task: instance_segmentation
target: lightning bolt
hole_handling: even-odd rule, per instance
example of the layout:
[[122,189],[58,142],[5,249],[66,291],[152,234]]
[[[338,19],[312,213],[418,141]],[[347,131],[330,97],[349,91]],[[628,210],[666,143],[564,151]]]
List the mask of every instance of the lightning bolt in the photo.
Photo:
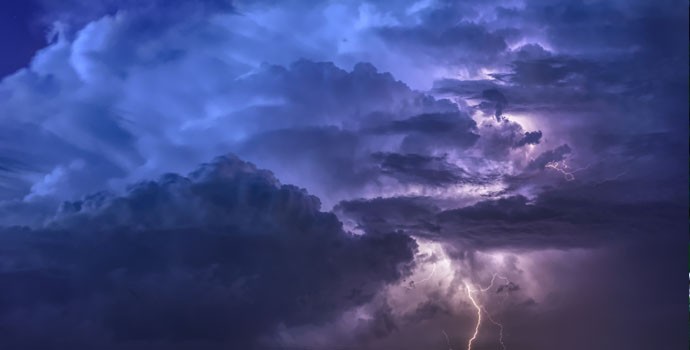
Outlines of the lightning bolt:
[[464,282],[468,297],[471,303],[477,311],[477,319],[472,337],[468,341],[467,350],[472,350],[473,343],[476,341],[482,321],[482,313],[485,313],[491,322],[499,327],[499,341],[503,349],[503,350],[507,350],[503,338],[503,325],[492,318],[490,314],[486,311],[485,307],[479,303],[475,297],[474,292],[486,292],[493,287],[497,278],[510,282],[507,278],[494,273],[490,282],[486,287],[482,288],[481,287],[477,290],[473,289],[471,284],[466,281]]
[[503,329],[504,329],[502,324],[494,320],[485,308],[482,305],[482,309],[487,316],[488,319],[495,325],[499,327],[499,343],[500,343],[503,350],[506,350],[507,348],[504,342],[503,337]]
[[604,184],[604,183],[616,180],[624,176],[628,173],[628,171],[627,169],[612,177],[608,178],[605,179],[596,183],[595,186],[599,186]]
[[425,278],[421,280],[417,281],[417,284],[419,284],[427,281],[431,279],[434,275],[436,271],[438,265],[434,264],[431,272],[430,275]]
[[553,161],[546,164],[545,167],[546,168],[552,169],[561,173],[564,175],[565,180],[570,181],[576,180],[574,174],[577,172],[588,169],[590,165],[570,171],[570,167],[567,164],[565,160],[560,161]]
[[492,276],[492,278],[489,285],[488,286],[484,288],[480,288],[481,293],[482,292],[485,292],[493,287],[496,279],[497,278],[501,279],[507,282],[511,282],[508,279],[508,278],[501,276],[496,273],[495,272]]
[[475,299],[471,288],[469,283],[465,281],[465,285],[467,292],[468,297],[473,305],[477,311],[477,320],[473,335],[468,341],[467,350],[472,350],[472,346],[478,335],[479,329],[481,325],[482,317],[481,318],[482,312],[481,307]]
[[451,345],[450,342],[448,335],[445,331],[446,330],[441,330],[441,331],[443,334],[446,340],[446,342],[448,346],[448,350],[453,350]]
[[434,275],[436,271],[438,265],[434,264],[431,272],[430,275],[423,279],[418,281],[415,284],[415,281],[411,281],[410,286],[402,286],[405,288],[409,290],[411,290],[415,288],[415,285],[417,285],[427,281],[431,279]]
[[[504,329],[503,325],[494,319],[495,315],[491,315],[482,303],[483,299],[482,300],[478,293],[486,293],[496,286],[498,280],[505,281],[506,285],[500,284],[500,288],[495,292],[498,293],[505,288],[512,292],[512,283],[508,278],[503,276],[498,273],[493,273],[488,285],[484,286],[480,283],[474,283],[470,276],[453,281],[460,282],[460,285],[453,283],[448,287],[455,285],[458,292],[457,296],[461,296],[465,293],[476,313],[476,319],[471,336],[467,341],[466,346],[462,349],[472,350],[477,344],[482,323],[485,318],[490,322],[498,327],[498,340],[503,350],[507,348],[504,341]],[[413,280],[408,283],[403,282],[400,286],[408,290],[413,290],[418,286],[431,280],[437,281],[442,281],[451,276],[458,276],[458,271],[452,268],[451,258],[447,256],[441,245],[437,246],[420,238],[418,241],[424,254],[438,254],[440,261],[434,261],[430,272],[418,280]],[[448,350],[453,350],[451,339],[445,329],[439,329],[445,340]],[[437,273],[445,268],[451,270],[444,273]],[[418,267],[422,270],[426,270],[426,267]],[[416,271],[415,275],[419,275],[421,271]],[[507,299],[509,293],[504,293]],[[501,257],[497,255],[496,258]]]

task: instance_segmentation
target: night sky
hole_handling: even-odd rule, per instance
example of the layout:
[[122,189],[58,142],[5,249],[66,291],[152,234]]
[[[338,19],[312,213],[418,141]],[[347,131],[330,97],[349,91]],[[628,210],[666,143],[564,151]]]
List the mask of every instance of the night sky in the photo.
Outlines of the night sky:
[[4,0],[0,8],[0,349],[225,350],[667,350],[688,348],[685,262],[688,257],[688,5],[687,1],[596,0],[282,0]]

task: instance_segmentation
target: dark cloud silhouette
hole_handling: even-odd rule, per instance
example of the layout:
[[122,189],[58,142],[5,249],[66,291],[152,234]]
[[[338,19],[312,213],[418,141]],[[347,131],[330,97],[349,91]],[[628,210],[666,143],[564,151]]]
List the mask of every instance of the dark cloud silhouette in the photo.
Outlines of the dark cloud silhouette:
[[422,231],[438,231],[438,225],[434,223],[434,215],[440,211],[433,198],[421,197],[388,197],[390,198],[361,199],[340,202],[333,210],[342,217],[351,220],[354,227],[371,234],[394,232],[404,230],[418,228]]
[[456,183],[479,182],[479,179],[475,179],[466,171],[448,162],[445,157],[426,156],[418,154],[375,153],[371,155],[379,164],[381,172],[386,175],[394,178],[403,183],[415,183],[432,186],[436,186],[451,185]]
[[403,151],[411,153],[425,153],[431,150],[438,149],[462,149],[470,147],[476,142],[479,137],[476,132],[476,123],[464,113],[444,113],[424,114],[415,116],[405,119],[392,121],[383,126],[377,127],[372,129],[373,133],[386,134],[401,134],[405,136],[401,147]]
[[540,141],[542,137],[542,132],[540,131],[535,131],[531,132],[525,132],[524,137],[519,140],[515,143],[514,147],[521,147],[525,145],[532,145],[539,144]]
[[[520,60],[513,62],[513,72],[506,75],[496,74],[495,77],[501,80],[506,80],[519,85],[561,85],[566,84],[567,80],[571,79],[577,75],[582,73],[585,68],[585,62],[581,62],[573,59],[557,58],[544,58],[546,59],[526,60],[524,61]],[[586,67],[591,69],[592,67]]]
[[441,220],[453,218],[454,219],[478,221],[504,221],[509,222],[530,221],[553,218],[558,216],[557,212],[547,207],[536,206],[528,203],[526,198],[522,196],[516,196],[488,201],[480,202],[474,205],[458,209],[451,210],[438,214]]
[[550,52],[538,44],[527,44],[520,47],[517,53],[518,60],[532,60],[548,58],[551,54]]
[[444,114],[425,114],[412,117],[407,119],[392,121],[389,125],[377,129],[376,132],[402,133],[441,134],[452,132],[466,133],[470,134],[475,125],[473,121],[464,114],[456,113],[446,113]]
[[499,91],[495,89],[489,89],[482,92],[482,98],[489,101],[494,103],[495,112],[494,115],[497,121],[500,121],[504,109],[508,103],[506,97]]
[[[668,200],[631,198],[628,192],[626,197],[621,191],[627,191],[612,183],[602,185],[590,184],[574,185],[570,188],[543,192],[532,201],[523,196],[517,196],[481,201],[473,205],[455,209],[442,210],[432,205],[433,201],[421,198],[399,198],[352,201],[339,204],[338,209],[343,216],[352,220],[363,229],[373,232],[385,232],[400,231],[415,235],[460,241],[475,248],[500,247],[506,248],[549,247],[587,247],[610,244],[618,238],[635,240],[641,235],[647,239],[657,232],[663,231],[672,236],[680,229],[680,222],[674,221],[683,211],[683,204],[677,199]],[[625,233],[628,227],[638,227],[634,232]],[[643,191],[636,194],[642,196]]]
[[506,292],[512,292],[517,291],[520,289],[519,285],[516,284],[512,282],[509,282],[505,284],[500,286],[496,289],[496,292],[497,294],[505,291]]
[[2,346],[46,349],[70,347],[129,348],[218,348],[224,346],[260,347],[259,336],[269,334],[278,324],[322,323],[345,309],[366,302],[366,298],[347,298],[348,291],[356,287],[369,296],[387,282],[399,278],[404,271],[400,268],[411,260],[414,244],[407,236],[390,234],[357,237],[346,234],[333,214],[320,212],[318,199],[293,186],[279,184],[272,174],[230,155],[203,165],[187,177],[169,173],[159,180],[135,184],[125,196],[96,194],[79,201],[66,203],[50,225],[43,229],[4,228],[0,238],[3,242],[0,278],[5,286],[0,294],[0,322],[3,326]]
[[506,160],[512,151],[528,144],[539,144],[542,135],[541,131],[525,132],[521,125],[506,119],[501,119],[495,123],[491,122],[484,122],[480,124],[479,129],[480,136],[477,144],[483,155],[488,158]]

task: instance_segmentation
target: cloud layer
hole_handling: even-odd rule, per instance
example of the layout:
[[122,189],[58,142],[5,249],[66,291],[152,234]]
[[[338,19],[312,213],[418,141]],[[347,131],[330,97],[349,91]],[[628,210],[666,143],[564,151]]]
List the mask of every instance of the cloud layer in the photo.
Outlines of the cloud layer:
[[3,326],[2,345],[7,347],[44,348],[110,348],[114,346],[133,348],[215,348],[227,345],[249,348],[260,347],[259,338],[277,327],[328,320],[339,312],[366,302],[384,283],[398,279],[410,262],[416,245],[408,236],[388,234],[357,237],[346,234],[334,214],[320,212],[318,199],[293,186],[279,184],[272,175],[230,155],[204,165],[186,177],[170,173],[159,180],[135,184],[124,197],[97,193],[77,202],[66,202],[51,223],[44,229],[9,228],[2,231],[2,268],[0,275],[5,287],[0,295],[0,322]]
[[681,347],[685,340],[684,257],[687,180],[687,4],[678,0],[653,5],[638,1],[308,1],[147,1],[42,1],[36,21],[50,25],[49,41],[24,68],[0,80],[0,285],[0,325],[0,345],[8,348],[197,349],[441,349],[467,346],[477,322],[476,301],[485,320],[475,340],[476,349],[499,347],[498,321],[509,349],[640,349]]

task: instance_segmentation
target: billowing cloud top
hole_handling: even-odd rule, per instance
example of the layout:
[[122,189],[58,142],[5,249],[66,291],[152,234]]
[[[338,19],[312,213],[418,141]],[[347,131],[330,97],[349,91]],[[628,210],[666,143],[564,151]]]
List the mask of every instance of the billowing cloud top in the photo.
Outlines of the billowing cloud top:
[[443,1],[249,1],[200,0],[94,1],[40,1],[33,21],[47,26],[47,42],[24,67],[0,80],[0,283],[0,322],[0,348],[192,349],[441,349],[445,348],[578,349],[644,349],[681,347],[685,338],[684,257],[687,181],[687,4],[678,0],[655,4],[642,1]]

